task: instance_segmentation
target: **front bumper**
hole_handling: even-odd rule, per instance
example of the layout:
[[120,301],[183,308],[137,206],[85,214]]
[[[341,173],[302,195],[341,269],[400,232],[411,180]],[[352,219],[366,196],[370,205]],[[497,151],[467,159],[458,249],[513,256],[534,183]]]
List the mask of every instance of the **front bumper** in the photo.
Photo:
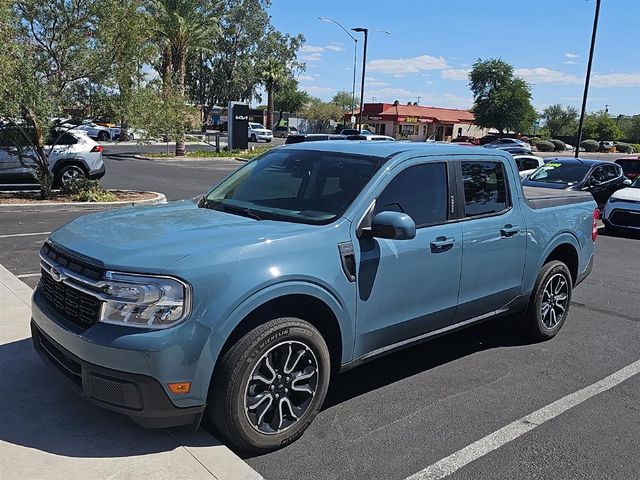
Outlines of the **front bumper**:
[[71,388],[89,401],[104,408],[125,414],[144,427],[161,428],[193,424],[199,425],[205,406],[179,408],[173,405],[157,380],[147,376],[109,369],[86,362],[65,349],[45,334],[32,319],[31,328],[34,347],[46,363],[50,365]]

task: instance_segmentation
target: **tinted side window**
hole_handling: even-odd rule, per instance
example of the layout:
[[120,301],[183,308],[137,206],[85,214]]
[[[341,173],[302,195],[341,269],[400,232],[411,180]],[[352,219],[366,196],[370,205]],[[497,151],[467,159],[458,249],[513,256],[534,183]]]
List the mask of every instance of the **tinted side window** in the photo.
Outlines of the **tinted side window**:
[[591,175],[591,179],[596,181],[598,182],[602,182],[606,181],[607,177],[603,167],[598,167],[593,170],[593,171]]
[[609,180],[615,179],[620,176],[620,174],[616,165],[612,164],[610,165],[606,165],[604,166],[606,174],[606,179]]
[[428,163],[407,168],[398,174],[387,186],[377,199],[374,214],[384,211],[396,211],[408,214],[414,221],[418,227],[445,222],[447,218],[447,172],[445,163]]
[[489,162],[472,161],[461,163],[464,186],[465,204],[465,216],[470,217],[487,214],[496,213],[506,209],[508,205],[507,198],[507,192],[504,169],[502,163],[498,162]]
[[534,159],[524,158],[522,159],[521,159],[523,166],[523,170],[530,170],[538,168],[539,165],[537,160]]

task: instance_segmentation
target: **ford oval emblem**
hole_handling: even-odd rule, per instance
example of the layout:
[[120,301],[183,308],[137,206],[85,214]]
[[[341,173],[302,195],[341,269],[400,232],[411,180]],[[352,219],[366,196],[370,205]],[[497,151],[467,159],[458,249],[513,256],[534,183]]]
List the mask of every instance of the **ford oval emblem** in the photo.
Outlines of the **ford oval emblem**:
[[53,279],[57,282],[61,282],[64,278],[64,274],[62,270],[60,268],[56,267],[52,267],[50,271],[50,274]]

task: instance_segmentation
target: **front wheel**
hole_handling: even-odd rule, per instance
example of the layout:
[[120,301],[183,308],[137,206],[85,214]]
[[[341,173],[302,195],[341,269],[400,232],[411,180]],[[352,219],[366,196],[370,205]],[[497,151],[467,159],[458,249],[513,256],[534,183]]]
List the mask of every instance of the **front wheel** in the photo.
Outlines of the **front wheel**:
[[297,318],[281,317],[270,321],[251,330],[227,351],[215,373],[209,394],[208,416],[214,427],[227,441],[246,451],[261,452],[277,449],[299,438],[313,420],[323,404],[330,378],[330,358],[328,348],[321,334],[309,323]]
[[251,142],[257,142],[257,138],[255,134],[252,134],[250,138]]
[[54,180],[54,185],[57,187],[63,187],[71,184],[75,181],[87,178],[85,171],[80,167],[76,165],[64,165],[56,174]]
[[110,135],[108,132],[104,131],[100,131],[97,137],[99,141],[106,141],[110,140]]
[[531,337],[537,340],[546,340],[554,337],[562,327],[567,317],[571,300],[572,290],[572,279],[569,269],[563,262],[555,260],[544,265],[539,274],[525,316],[526,327]]

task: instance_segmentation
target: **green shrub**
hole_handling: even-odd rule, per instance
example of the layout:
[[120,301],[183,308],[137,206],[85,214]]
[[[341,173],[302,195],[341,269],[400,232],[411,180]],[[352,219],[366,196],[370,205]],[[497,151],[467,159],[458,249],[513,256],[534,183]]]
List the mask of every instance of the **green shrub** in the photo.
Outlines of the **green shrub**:
[[535,145],[536,145],[542,141],[543,141],[543,139],[539,137],[531,137],[529,141],[529,142],[532,146]]
[[597,151],[599,147],[599,142],[595,140],[589,139],[581,142],[580,147],[584,149],[587,152],[597,152]]
[[115,194],[103,188],[98,180],[78,179],[63,186],[62,191],[71,196],[72,201],[81,202],[111,202],[117,200],[117,198]]
[[551,139],[550,142],[553,143],[554,147],[554,151],[562,151],[566,150],[566,145],[563,141],[556,139]]
[[615,145],[617,152],[624,153],[633,153],[637,151],[631,144],[621,142],[617,142]]
[[634,153],[640,153],[640,144],[632,144],[633,150],[634,148]]
[[545,152],[550,152],[554,151],[555,147],[555,146],[551,141],[547,140],[544,140],[539,142],[535,145],[538,151]]
[[520,140],[527,143],[531,143],[531,139],[530,138],[526,136],[522,136],[521,138],[520,136]]

